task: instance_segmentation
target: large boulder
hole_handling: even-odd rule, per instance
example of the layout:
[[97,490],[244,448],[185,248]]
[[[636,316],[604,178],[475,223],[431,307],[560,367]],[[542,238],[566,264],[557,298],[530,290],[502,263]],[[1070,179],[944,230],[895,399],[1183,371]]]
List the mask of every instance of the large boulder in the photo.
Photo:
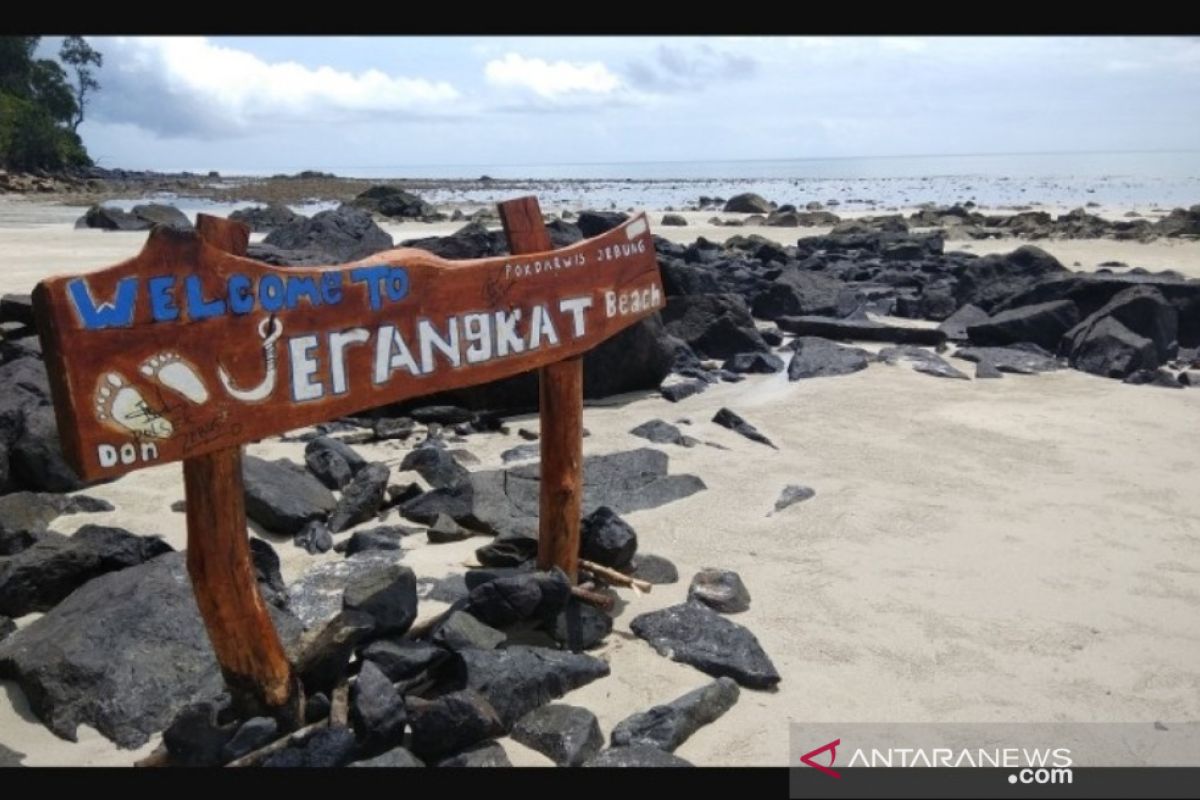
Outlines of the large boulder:
[[286,206],[273,203],[263,207],[250,207],[236,210],[229,215],[229,219],[246,224],[252,232],[259,232],[268,233],[278,228],[304,221],[305,217],[294,212]]
[[1178,336],[1179,314],[1178,309],[1166,300],[1161,291],[1153,286],[1144,285],[1131,287],[1118,293],[1107,303],[1065,334],[1061,343],[1062,353],[1069,355],[1087,338],[1090,331],[1098,322],[1107,317],[1115,319],[1131,332],[1154,342],[1157,361],[1161,364],[1174,357],[1178,350]]
[[[183,553],[168,553],[136,566],[103,575],[85,584],[43,616],[0,642],[0,677],[18,681],[34,712],[57,735],[76,742],[78,724],[88,724],[123,748],[141,747],[155,732],[162,731],[185,706],[220,695],[224,685],[204,624],[199,614]],[[285,645],[299,637],[300,626],[293,616],[267,606]]]
[[1193,205],[1189,209],[1175,208],[1165,217],[1159,220],[1154,226],[1160,234],[1168,237],[1189,236],[1200,236],[1200,205]]
[[265,244],[288,251],[305,251],[319,255],[331,263],[337,263],[358,260],[393,247],[393,239],[377,225],[366,211],[343,205],[337,209],[321,212],[309,219],[305,219],[274,229],[264,240]]
[[1060,278],[1050,278],[1002,304],[1002,309],[1059,299],[1070,299],[1079,307],[1081,316],[1085,318],[1104,306],[1118,294],[1132,287],[1149,286],[1158,290],[1178,311],[1178,340],[1181,347],[1200,347],[1200,280],[1186,278],[1178,273],[1167,271],[1156,273],[1135,269],[1123,274],[1099,273],[1072,273]]
[[1027,290],[1045,278],[1068,272],[1056,258],[1033,245],[1024,245],[1007,254],[995,254],[984,256],[971,262],[961,273],[956,288],[956,299],[961,304],[970,303],[989,311],[1002,301]]
[[968,326],[967,335],[972,345],[991,346],[1003,346],[1021,342],[1031,342],[1050,351],[1056,350],[1064,334],[1079,322],[1079,311],[1075,304],[1068,300],[1060,300],[998,312],[983,323]]
[[628,221],[628,215],[620,212],[604,211],[594,211],[586,210],[580,212],[575,221],[584,238],[593,238]]
[[129,231],[139,231],[152,229],[154,223],[118,208],[94,205],[81,217],[75,223],[75,228],[90,228],[106,230]]
[[385,185],[375,185],[356,196],[352,203],[356,207],[371,211],[390,218],[409,219],[431,217],[436,213],[436,209],[416,195],[399,188]]
[[759,195],[752,193],[744,193],[736,195],[728,200],[723,207],[723,212],[734,213],[769,214],[773,209],[771,204]]
[[46,612],[89,580],[106,573],[131,567],[172,550],[170,546],[156,537],[141,537],[119,528],[85,525],[69,537],[51,532],[39,533],[32,544],[14,555],[0,558],[0,614],[17,617],[36,611]]
[[664,294],[668,297],[680,295],[688,295],[717,293],[721,291],[720,284],[711,269],[687,263],[679,259],[669,258],[660,258],[659,265]]
[[698,355],[722,359],[746,352],[768,352],[770,348],[759,333],[749,310],[741,297],[733,294],[711,294],[705,295],[670,297],[661,315],[667,332],[689,345]]
[[184,213],[174,206],[153,203],[137,205],[131,209],[131,214],[154,225],[161,225],[187,231],[193,227],[190,221]]
[[1155,370],[1159,364],[1155,343],[1149,339],[1132,332],[1115,317],[1106,316],[1074,334],[1065,345],[1070,365],[1077,369],[1106,377],[1123,379],[1140,370]]
[[775,320],[782,316],[813,315],[844,316],[855,308],[857,292],[840,281],[823,274],[796,269],[790,269],[785,271],[753,299],[752,312],[755,318]]

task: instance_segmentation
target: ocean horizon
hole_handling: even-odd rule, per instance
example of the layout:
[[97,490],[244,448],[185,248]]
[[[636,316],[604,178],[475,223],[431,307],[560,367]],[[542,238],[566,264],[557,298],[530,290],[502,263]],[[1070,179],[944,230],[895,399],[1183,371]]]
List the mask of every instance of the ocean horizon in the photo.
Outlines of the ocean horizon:
[[[703,161],[673,161],[522,165],[485,164],[371,167],[319,167],[339,177],[384,181],[413,180],[455,182],[419,191],[428,202],[488,204],[512,195],[513,187],[536,192],[545,207],[666,209],[693,206],[701,196],[726,198],[742,192],[755,192],[772,201],[803,206],[811,202],[851,210],[879,211],[917,206],[923,203],[949,204],[971,202],[980,207],[997,209],[1074,207],[1090,205],[1142,209],[1188,207],[1200,203],[1200,151],[1174,151],[1000,154]],[[297,174],[301,169],[256,171],[217,170],[224,178]],[[509,185],[494,186],[476,183],[483,175]],[[189,169],[203,175],[210,170]]]

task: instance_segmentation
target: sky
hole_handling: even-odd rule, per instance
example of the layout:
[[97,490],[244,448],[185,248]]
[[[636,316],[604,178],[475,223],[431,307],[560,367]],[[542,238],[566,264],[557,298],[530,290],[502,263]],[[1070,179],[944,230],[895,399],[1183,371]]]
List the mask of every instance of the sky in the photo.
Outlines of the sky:
[[[1196,149],[1200,127],[1200,37],[442,37],[87,37],[104,58],[96,93],[79,131],[97,164],[108,167],[263,174],[314,169],[344,174],[413,175],[435,165],[515,165]],[[61,40],[45,36],[39,53],[53,56]]]

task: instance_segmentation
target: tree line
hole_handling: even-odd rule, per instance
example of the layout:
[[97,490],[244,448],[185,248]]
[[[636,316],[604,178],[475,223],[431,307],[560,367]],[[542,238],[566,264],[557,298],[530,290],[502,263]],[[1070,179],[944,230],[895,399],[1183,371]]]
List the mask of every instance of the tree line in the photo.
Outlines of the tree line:
[[34,57],[41,36],[5,36],[0,38],[0,166],[13,171],[59,171],[91,166],[92,162],[77,132],[90,97],[100,87],[95,75],[104,58],[80,36],[65,37],[56,60]]

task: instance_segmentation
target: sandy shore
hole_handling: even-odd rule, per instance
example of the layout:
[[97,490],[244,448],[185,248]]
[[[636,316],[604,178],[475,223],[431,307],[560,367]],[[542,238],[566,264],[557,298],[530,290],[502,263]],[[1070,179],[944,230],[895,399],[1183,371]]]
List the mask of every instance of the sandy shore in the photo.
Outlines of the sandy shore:
[[[1194,488],[1200,461],[1191,433],[1200,415],[1200,392],[1129,386],[1073,371],[989,381],[946,381],[881,363],[853,375],[788,383],[785,375],[756,376],[671,404],[655,394],[613,398],[586,408],[585,455],[646,445],[627,431],[650,418],[692,420],[685,433],[730,448],[660,446],[671,456],[671,471],[698,474],[710,488],[683,500],[625,517],[638,530],[640,549],[675,561],[683,579],[643,597],[629,593],[606,645],[595,653],[612,664],[612,675],[568,694],[563,701],[592,709],[606,734],[621,718],[708,682],[707,675],[663,658],[628,631],[630,618],[684,600],[691,575],[707,565],[738,570],[753,596],[750,610],[733,618],[755,633],[783,677],[777,692],[744,691],[733,709],[680,746],[678,755],[701,765],[784,765],[788,754],[788,721],[1179,721],[1200,719],[1200,496]],[[145,235],[70,230],[74,212],[16,221],[0,206],[0,291],[28,291],[43,274],[110,264],[139,250]],[[53,527],[67,533],[88,522],[116,524],[138,533],[161,533],[177,549],[185,546],[184,516],[168,509],[183,493],[180,467],[172,464],[135,473],[87,493],[110,500],[118,511],[58,518]],[[0,682],[0,744],[25,754],[24,764],[128,764],[151,748],[123,752],[86,728],[78,745],[59,740],[32,717],[16,684]],[[1200,278],[1200,243],[1038,242],[1068,265],[1117,260],[1151,269],[1172,268]],[[433,546],[410,536],[404,561],[423,578],[455,573],[485,539]],[[789,242],[814,230],[696,226],[653,229],[680,242],[752,232]],[[722,406],[730,406],[776,442],[777,452],[709,422]],[[488,468],[500,465],[500,452],[520,442],[514,435],[478,434],[465,445]],[[282,538],[268,535],[282,558],[286,581],[335,553],[312,557]],[[774,500],[789,482],[812,486],[815,498],[768,517]],[[249,447],[252,454],[301,459],[303,445],[273,441]],[[453,231],[459,224],[386,226],[396,239]],[[398,466],[405,449],[376,445],[359,447],[365,457]],[[548,765],[549,760],[507,739],[503,743],[515,764]],[[971,242],[974,252],[1009,250],[1015,242]],[[442,609],[439,603],[422,601],[422,617]],[[533,416],[511,426],[537,427]]]

